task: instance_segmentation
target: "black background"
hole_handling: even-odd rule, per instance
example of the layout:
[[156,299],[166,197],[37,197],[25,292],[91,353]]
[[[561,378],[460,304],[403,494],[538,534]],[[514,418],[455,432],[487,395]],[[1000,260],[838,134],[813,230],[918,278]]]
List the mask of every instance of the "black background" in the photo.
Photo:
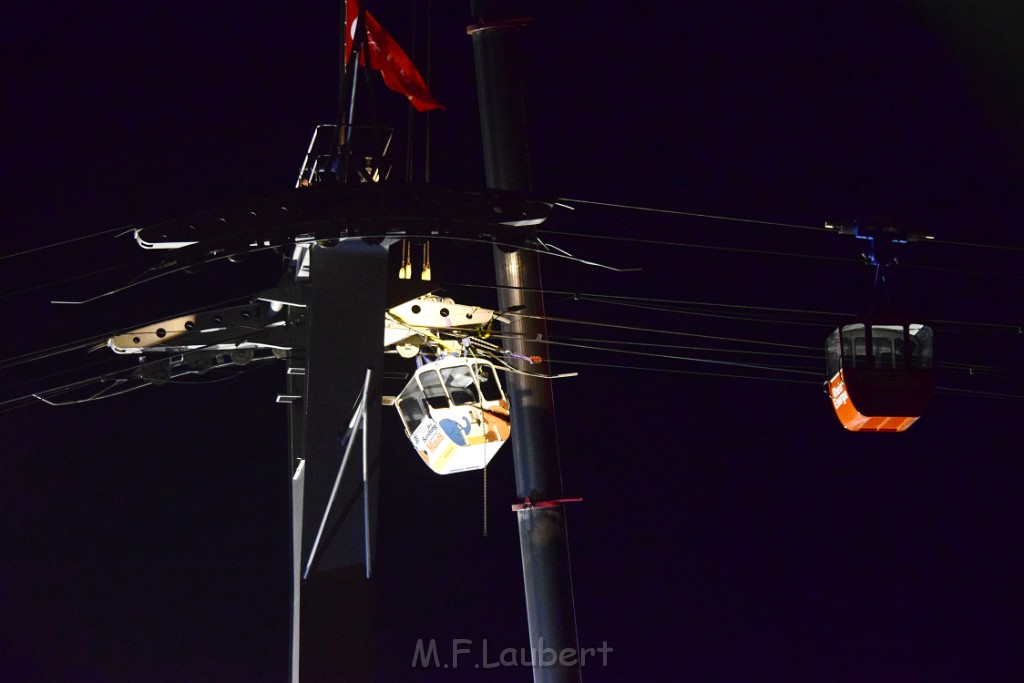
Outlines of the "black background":
[[[938,360],[1007,370],[992,378],[944,368],[939,387],[1011,394],[1004,399],[939,391],[930,413],[902,435],[857,435],[842,431],[815,377],[568,348],[552,348],[557,370],[581,372],[554,385],[566,493],[585,497],[568,511],[580,646],[613,648],[606,665],[587,661],[587,680],[796,681],[1010,681],[1021,677],[1021,484],[1018,436],[1022,144],[1021,11],[1010,4],[789,2],[780,7],[738,2],[539,8],[521,36],[535,189],[546,195],[813,227],[844,216],[885,215],[943,242],[904,246],[891,293],[899,306],[936,321]],[[4,680],[155,681],[208,680],[281,681],[287,676],[289,598],[287,453],[280,367],[209,385],[151,388],[105,401],[58,409],[38,404],[0,413],[3,637]],[[292,187],[313,127],[336,117],[338,9],[330,3],[101,3],[47,4],[10,12],[3,25],[3,254]],[[761,324],[572,301],[573,291],[851,314],[870,298],[871,269],[854,263],[862,245],[821,231],[577,205],[552,217],[545,239],[586,259],[644,270],[623,275],[553,257],[544,261],[552,316],[662,330],[651,334],[552,322],[551,334],[646,343],[629,349],[709,358],[652,344],[714,345],[671,332],[734,336],[819,349],[838,316],[817,315],[812,325]],[[480,474],[440,478],[425,469],[402,439],[398,419],[386,410],[378,549],[377,662],[380,680],[528,680],[528,668],[475,669],[484,639],[491,653],[527,645],[510,454],[503,451],[489,470],[488,536],[484,538]],[[3,359],[249,295],[273,284],[281,271],[274,256],[169,277],[84,306],[54,306],[49,300],[86,297],[123,284],[151,264],[129,238],[110,235],[0,261]],[[429,80],[447,111],[430,114],[430,181],[473,190],[484,184],[467,3],[434,3]],[[434,243],[434,283],[461,302],[494,305],[493,281],[488,247]],[[123,364],[103,349],[2,369],[3,400]],[[426,72],[422,3],[414,39],[410,8],[375,2],[374,14]],[[418,639],[435,639],[446,662],[453,638],[473,641],[459,670],[410,668]],[[404,176],[405,104],[378,84],[380,116],[398,128],[396,173]],[[416,121],[414,180],[424,177],[423,114]],[[690,247],[565,236],[556,231],[679,243]],[[43,289],[39,285],[111,266],[120,268]],[[645,366],[662,372],[591,366],[586,363]],[[823,362],[812,357],[800,367],[823,373]],[[743,362],[782,364],[754,354]]]

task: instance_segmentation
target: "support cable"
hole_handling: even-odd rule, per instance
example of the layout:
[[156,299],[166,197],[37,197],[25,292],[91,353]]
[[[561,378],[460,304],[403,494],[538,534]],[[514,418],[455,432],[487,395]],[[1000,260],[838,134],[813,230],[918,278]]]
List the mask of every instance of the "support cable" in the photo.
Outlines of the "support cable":
[[[836,232],[830,228],[806,225],[710,214],[608,202],[575,198],[558,198],[559,202],[593,205],[642,212],[657,213],[731,222],[792,228],[824,232]],[[1008,245],[1000,245],[929,238],[928,242],[950,246],[964,247],[1015,252],[1024,252],[1024,247]]]
[[[593,338],[579,337],[549,336],[535,340],[540,343],[555,346],[571,343],[607,344],[611,345],[634,346],[691,351],[702,351],[714,353],[739,354],[754,354],[798,359],[815,360],[822,361],[822,354],[796,354],[780,352],[767,351],[760,349],[737,349],[714,347],[681,345],[636,341]],[[510,339],[518,336],[512,333],[494,333],[491,337],[499,339]],[[616,351],[612,348],[607,348],[608,351]]]
[[85,240],[107,235],[114,233],[123,233],[132,229],[134,225],[126,225],[119,227],[106,230],[41,246],[27,249],[22,251],[4,255],[0,255],[0,261],[43,251]]
[[639,244],[661,246],[669,246],[741,253],[811,259],[816,260],[842,262],[853,264],[860,264],[864,262],[860,259],[846,257],[824,256],[803,253],[781,252],[777,251],[703,244],[685,243],[672,241],[602,235],[562,231],[542,230],[542,234],[559,236],[634,243]]
[[[234,254],[218,254],[186,265],[160,264],[152,267],[125,285],[81,301],[56,301],[53,303],[72,304],[89,303],[105,296],[119,293],[137,285],[148,283],[165,276],[234,256]],[[570,255],[561,250],[556,251],[551,248],[539,249],[521,245],[511,245],[484,238],[462,238],[450,236],[433,236],[432,239],[478,243],[486,243],[515,248],[565,259],[618,272],[627,272],[641,270],[637,268],[616,268]],[[754,250],[656,241],[650,240],[656,244],[712,249],[825,260],[834,260],[860,264],[860,260],[760,250]],[[147,260],[136,260],[129,263],[111,266],[87,273],[49,282],[0,295],[1,299],[108,272],[132,265],[142,265]],[[1024,276],[952,269],[924,265],[902,264],[906,268],[913,268],[985,277],[997,277],[1007,279],[1020,279]],[[644,242],[638,238],[621,238],[578,234],[583,237],[621,241]],[[247,249],[244,253],[252,253],[277,248],[280,244]],[[365,235],[360,237],[387,237],[382,235]],[[346,239],[359,239],[354,237]]]
[[[589,239],[622,242],[660,246],[666,246],[738,253],[761,254],[759,255],[799,258],[818,261],[830,261],[860,265],[864,263],[863,259],[777,251],[763,249],[743,248],[717,245],[686,243],[667,240],[661,240],[560,231],[542,230],[543,234]],[[901,267],[905,268],[974,276],[1008,279],[1024,279],[1022,275],[984,271],[978,271],[911,263],[901,263]],[[993,247],[995,249],[1017,249],[1013,247]],[[928,240],[933,243],[943,243],[937,240]]]
[[[571,324],[594,326],[633,332],[643,332],[700,338],[786,348],[805,350],[818,350],[818,347],[812,346],[755,340],[685,332],[674,330],[608,323],[550,316],[544,316],[543,319],[553,322],[559,322]],[[539,319],[540,316],[525,315],[521,317]]]
[[[837,319],[854,318],[855,314],[848,312],[823,311],[810,309],[787,308],[668,299],[660,298],[618,295],[598,293],[585,293],[562,290],[544,290],[545,294],[562,296],[566,300],[578,300],[587,299],[617,305],[621,302],[632,302],[636,301],[695,306],[718,307],[728,309],[738,308],[748,310],[828,316],[830,319],[827,324],[834,327]],[[931,322],[940,325],[975,327],[1006,331],[1018,334],[1024,334],[1024,325],[1012,323],[982,322],[946,319],[932,319]],[[486,284],[451,282],[443,285],[449,287],[460,287],[482,289],[499,289],[512,287]],[[517,288],[532,291],[539,291],[521,287]]]
[[783,227],[788,227],[813,231],[828,232],[834,232],[827,228],[814,226],[735,217],[657,208],[573,198],[558,198],[559,202],[570,202],[636,211],[654,213],[692,217],[731,222]]

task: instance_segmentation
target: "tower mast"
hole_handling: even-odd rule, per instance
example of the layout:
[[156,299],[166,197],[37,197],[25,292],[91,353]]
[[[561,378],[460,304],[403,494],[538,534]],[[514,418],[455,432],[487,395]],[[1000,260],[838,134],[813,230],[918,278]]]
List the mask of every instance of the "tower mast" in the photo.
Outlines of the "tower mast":
[[[513,425],[512,439],[517,491],[520,504],[516,506],[520,541],[534,680],[555,683],[581,680],[578,657],[545,659],[544,653],[578,652],[578,645],[563,494],[550,379],[516,373],[508,378]],[[495,190],[530,191],[532,186],[519,55],[519,33],[526,22],[512,0],[471,0],[471,12],[477,23],[467,29],[473,40],[487,187]],[[536,341],[546,334],[538,254],[522,249],[509,251],[493,248],[500,307],[504,310],[519,306],[527,307],[535,315],[519,318],[507,327],[509,351],[528,357],[543,354]]]

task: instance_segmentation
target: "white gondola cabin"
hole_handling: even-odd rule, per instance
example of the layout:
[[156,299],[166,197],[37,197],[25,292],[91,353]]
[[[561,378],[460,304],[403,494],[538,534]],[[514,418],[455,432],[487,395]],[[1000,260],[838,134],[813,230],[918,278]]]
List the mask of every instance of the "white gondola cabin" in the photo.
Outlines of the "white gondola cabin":
[[395,400],[407,436],[426,464],[436,473],[443,474],[480,469],[486,466],[509,436],[511,429],[508,403],[492,363],[482,359],[452,356],[445,356],[418,369]]
[[846,429],[852,431],[899,432],[908,429],[927,409],[934,382],[932,329],[926,325],[888,319],[867,319],[839,327],[827,338],[826,349],[829,381],[828,389],[837,417]]

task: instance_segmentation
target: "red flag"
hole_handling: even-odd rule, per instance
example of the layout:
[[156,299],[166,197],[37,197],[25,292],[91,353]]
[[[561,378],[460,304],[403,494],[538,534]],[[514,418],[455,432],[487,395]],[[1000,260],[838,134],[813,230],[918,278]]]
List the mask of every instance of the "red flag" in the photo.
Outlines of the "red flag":
[[[367,50],[370,66],[380,72],[386,86],[392,90],[407,97],[416,110],[420,112],[444,108],[431,94],[424,81],[410,59],[397,43],[384,30],[369,12],[363,12],[366,20]],[[356,29],[356,22],[359,13],[356,0],[346,0],[347,12],[346,55],[351,54],[351,47]]]

